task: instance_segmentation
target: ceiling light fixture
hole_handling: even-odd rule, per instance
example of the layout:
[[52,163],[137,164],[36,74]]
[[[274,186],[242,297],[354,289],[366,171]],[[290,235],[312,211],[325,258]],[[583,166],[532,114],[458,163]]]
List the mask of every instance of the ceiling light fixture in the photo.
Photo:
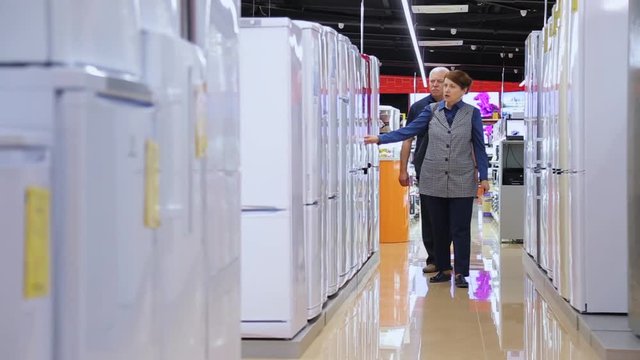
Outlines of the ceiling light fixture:
[[457,30],[456,28],[452,28],[450,31],[452,35],[456,35],[457,31]]
[[477,48],[477,46],[476,45],[472,45],[470,46],[471,50],[476,50]]
[[433,47],[452,46],[459,46],[463,45],[463,40],[433,40],[431,41],[419,41],[419,46],[428,47]]
[[402,0],[402,4],[407,25],[412,42],[417,62],[420,72],[423,84],[426,89],[427,85],[427,82],[422,58],[420,52],[416,36],[415,31],[411,17],[411,14],[409,10],[408,0]]
[[424,63],[425,66],[430,67],[451,67],[460,66],[460,64],[450,63],[431,63],[427,62],[429,63]]
[[460,13],[467,13],[469,10],[469,5],[416,5],[411,7],[414,13],[427,14],[437,14]]
[[520,10],[520,13],[522,17],[526,17],[526,16],[528,12],[527,10]]
[[432,28],[434,27],[430,28],[431,31],[435,31],[436,29],[437,28]]

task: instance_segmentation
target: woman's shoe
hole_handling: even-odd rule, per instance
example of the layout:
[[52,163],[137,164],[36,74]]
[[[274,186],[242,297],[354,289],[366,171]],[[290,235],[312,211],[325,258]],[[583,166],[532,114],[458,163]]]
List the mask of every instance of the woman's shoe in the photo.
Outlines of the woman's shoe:
[[423,273],[432,273],[437,272],[437,268],[436,268],[435,264],[428,264],[422,269]]
[[451,277],[451,274],[443,272],[439,272],[434,276],[429,279],[430,284],[431,283],[437,283],[446,282],[450,281]]
[[468,288],[468,283],[463,275],[459,274],[460,275],[456,275],[455,279],[455,283],[456,287],[461,288]]

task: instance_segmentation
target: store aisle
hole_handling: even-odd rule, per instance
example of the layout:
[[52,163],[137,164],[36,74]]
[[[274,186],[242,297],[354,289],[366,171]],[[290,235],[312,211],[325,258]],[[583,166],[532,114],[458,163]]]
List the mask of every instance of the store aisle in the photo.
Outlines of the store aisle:
[[[533,284],[524,274],[522,264],[522,249],[520,245],[499,244],[496,226],[492,220],[475,216],[473,226],[470,289],[457,289],[451,284],[429,284],[427,278],[420,270],[426,255],[420,241],[419,224],[412,224],[411,242],[404,244],[381,244],[381,264],[368,283],[346,302],[301,359],[310,360],[363,360],[464,359],[505,360],[526,359],[538,360],[555,359],[597,360],[590,347],[581,340],[578,334],[567,332],[534,289]],[[374,341],[367,340],[372,332],[378,334]]]

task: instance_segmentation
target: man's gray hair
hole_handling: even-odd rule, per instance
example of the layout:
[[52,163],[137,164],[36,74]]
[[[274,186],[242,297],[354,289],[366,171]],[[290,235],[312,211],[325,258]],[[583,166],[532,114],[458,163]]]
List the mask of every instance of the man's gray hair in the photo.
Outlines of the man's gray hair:
[[434,74],[442,72],[444,73],[448,73],[450,71],[448,68],[444,67],[436,67],[432,69],[429,74],[429,78],[431,78]]

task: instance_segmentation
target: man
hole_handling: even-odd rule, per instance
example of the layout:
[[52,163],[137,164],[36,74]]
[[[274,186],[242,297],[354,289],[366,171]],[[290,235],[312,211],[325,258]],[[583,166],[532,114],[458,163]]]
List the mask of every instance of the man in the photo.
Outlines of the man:
[[[435,102],[440,102],[443,98],[443,85],[445,77],[449,70],[443,67],[437,67],[432,69],[429,75],[429,85],[430,95],[412,104],[408,113],[407,125],[417,117],[422,111],[426,107]],[[420,195],[421,213],[421,226],[423,242],[428,255],[426,265],[423,269],[423,273],[432,273],[437,271],[436,265],[432,227],[430,223],[428,210],[426,204],[426,195]],[[402,186],[409,186],[409,178],[407,170],[408,160],[410,155],[413,139],[409,139],[404,141],[401,152],[399,181]],[[428,139],[426,132],[417,136],[416,145],[416,149],[413,161],[417,176],[419,177]]]

